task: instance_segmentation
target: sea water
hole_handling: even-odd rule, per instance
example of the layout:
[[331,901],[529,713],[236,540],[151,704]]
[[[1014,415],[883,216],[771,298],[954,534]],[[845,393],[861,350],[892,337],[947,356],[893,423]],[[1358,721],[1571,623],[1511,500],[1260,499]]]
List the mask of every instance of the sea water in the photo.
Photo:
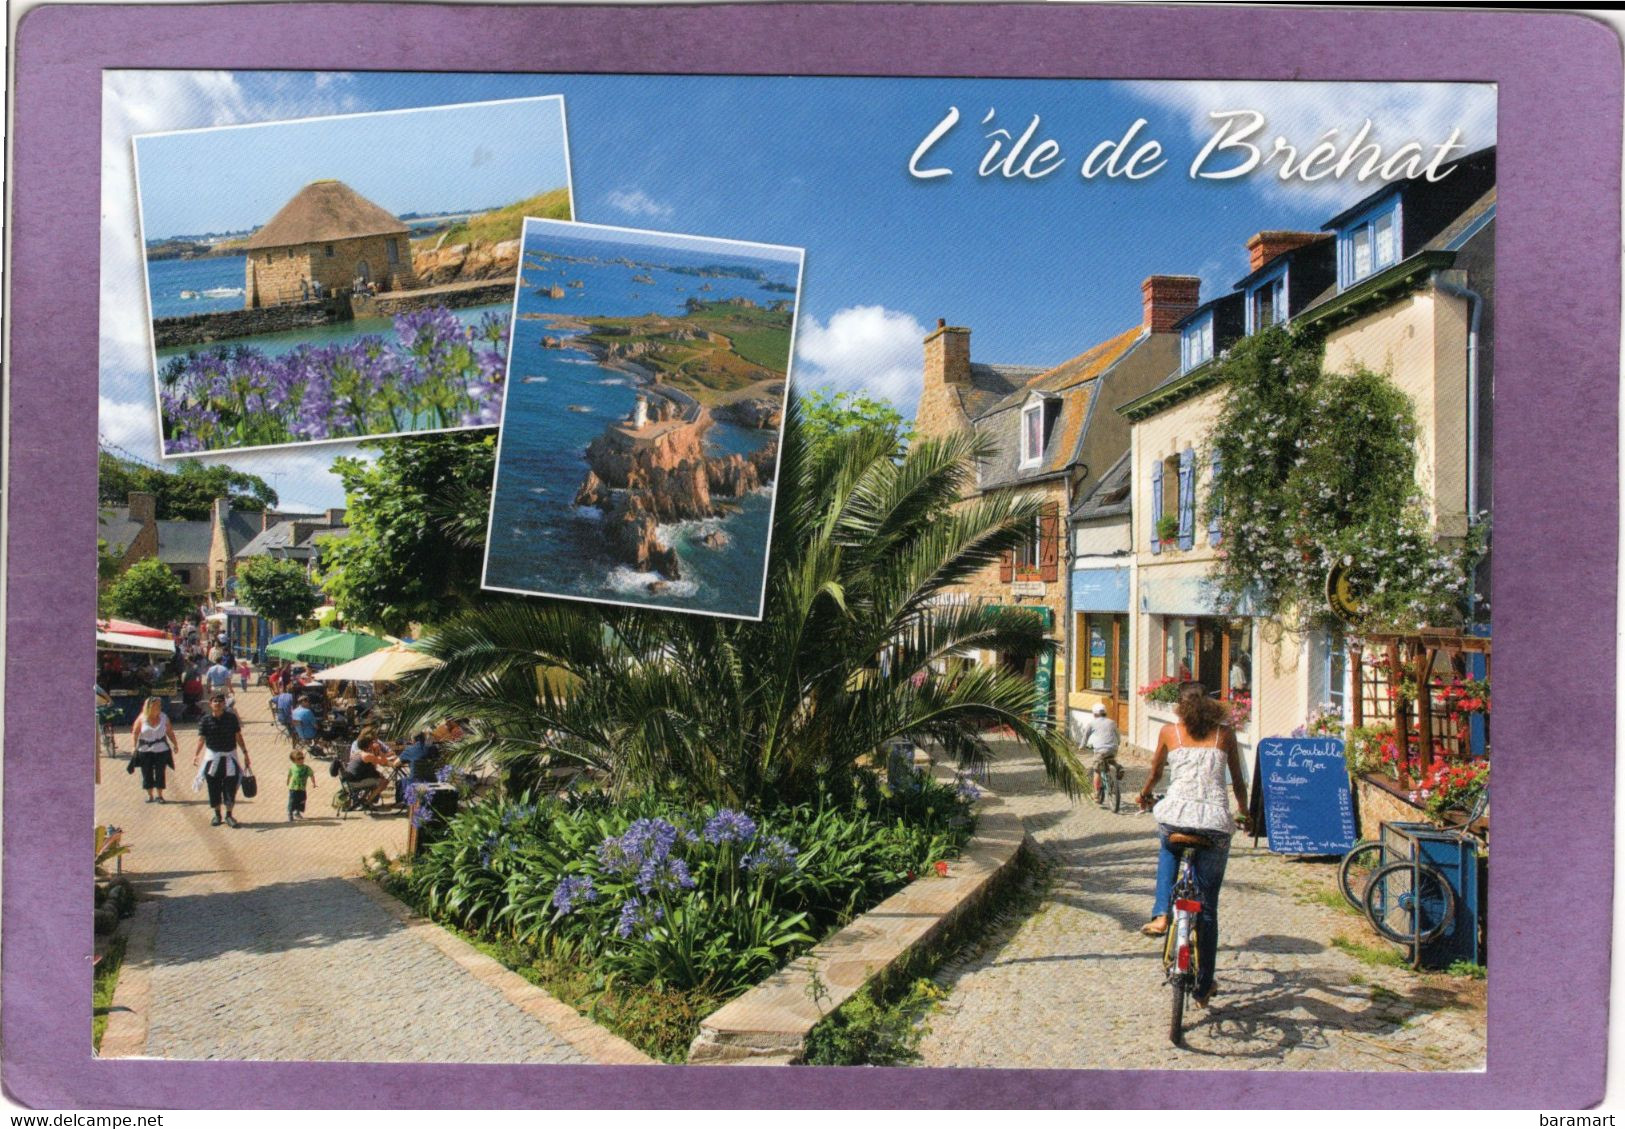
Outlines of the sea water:
[[[604,262],[525,259],[508,384],[485,579],[493,587],[753,617],[759,614],[770,528],[771,488],[734,500],[740,508],[721,517],[661,526],[661,538],[677,551],[682,577],[660,593],[647,591],[659,575],[630,570],[605,551],[599,530],[600,512],[573,504],[587,469],[583,451],[612,422],[629,415],[640,387],[633,376],[600,365],[582,350],[542,348],[543,336],[567,339],[580,333],[522,316],[528,313],[605,317],[682,314],[689,298],[716,301],[739,296],[763,305],[793,296],[750,279],[702,277],[608,261],[617,258],[699,267],[710,263],[759,267],[770,283],[795,284],[795,265],[709,254],[571,241],[567,253]],[[778,432],[744,428],[718,421],[705,434],[708,454],[749,454],[773,440]],[[719,550],[700,545],[700,538],[719,528],[731,542]],[[549,299],[541,291],[556,284],[565,288],[564,298]],[[654,278],[654,283],[632,281],[635,274]]]
[[[166,259],[149,261],[147,265],[148,284],[152,318],[175,317],[242,309],[244,305],[245,257],[240,255],[188,259]],[[195,297],[183,298],[183,293],[192,293]],[[210,290],[218,292],[213,296],[205,295]]]

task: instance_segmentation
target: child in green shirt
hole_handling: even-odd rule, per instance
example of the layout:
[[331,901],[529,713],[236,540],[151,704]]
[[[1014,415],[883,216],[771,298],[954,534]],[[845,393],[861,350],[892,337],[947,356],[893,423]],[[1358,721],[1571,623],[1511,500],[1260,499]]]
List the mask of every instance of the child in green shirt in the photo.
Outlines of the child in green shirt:
[[288,794],[288,820],[304,819],[307,786],[314,788],[314,773],[305,763],[305,754],[301,749],[295,749],[290,755],[291,763],[287,778]]

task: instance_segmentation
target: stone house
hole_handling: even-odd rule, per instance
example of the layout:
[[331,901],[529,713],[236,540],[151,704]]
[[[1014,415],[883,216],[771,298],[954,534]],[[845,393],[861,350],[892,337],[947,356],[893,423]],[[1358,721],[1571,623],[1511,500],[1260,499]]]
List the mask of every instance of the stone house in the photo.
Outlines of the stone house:
[[1004,664],[1033,678],[1048,717],[1058,717],[1066,702],[1069,612],[1066,517],[1080,491],[1092,487],[1100,472],[1119,461],[1130,442],[1127,422],[1110,408],[1150,389],[1176,361],[1179,337],[1171,330],[1175,320],[1197,307],[1199,280],[1181,276],[1153,276],[1142,283],[1141,321],[1053,368],[993,365],[971,361],[970,330],[941,323],[924,341],[924,377],[915,430],[929,438],[971,428],[988,440],[993,451],[978,467],[977,493],[1039,499],[1042,507],[1026,544],[948,595],[952,599],[1034,608],[1058,646],[1053,654],[1023,662],[995,652],[979,652],[965,661]]
[[263,529],[234,555],[237,566],[252,558],[262,556],[298,561],[305,565],[307,573],[313,573],[319,563],[321,539],[342,535],[348,532],[344,523],[346,511],[341,507],[318,514],[273,514],[268,516]]
[[381,291],[408,289],[417,286],[407,224],[337,180],[319,180],[305,186],[245,243],[245,307],[249,309],[310,300],[317,297],[350,292],[358,282],[371,284]]
[[[1217,360],[1235,340],[1283,320],[1325,333],[1325,367],[1336,372],[1362,367],[1387,374],[1413,403],[1418,423],[1416,480],[1440,539],[1461,539],[1476,514],[1489,509],[1489,409],[1493,371],[1495,165],[1493,148],[1461,158],[1441,182],[1406,181],[1384,186],[1326,222],[1319,232],[1261,232],[1248,241],[1249,273],[1229,292],[1180,319],[1178,365],[1156,388],[1119,408],[1131,424],[1133,681],[1138,687],[1163,678],[1194,678],[1238,706],[1238,738],[1247,757],[1261,737],[1287,735],[1322,705],[1343,711],[1352,687],[1347,642],[1341,632],[1295,633],[1242,607],[1218,607],[1207,577],[1222,546],[1218,523],[1200,523],[1213,476],[1211,433],[1225,396]],[[1134,695],[1125,738],[1150,747],[1161,724],[1172,719],[1172,709]],[[1481,570],[1480,595],[1487,595],[1488,569]]]
[[157,520],[155,496],[145,492],[131,492],[125,506],[100,508],[98,535],[119,558],[118,567],[120,574],[138,561],[155,557],[168,565],[187,592],[200,596],[208,592],[208,553],[211,529],[210,521]]

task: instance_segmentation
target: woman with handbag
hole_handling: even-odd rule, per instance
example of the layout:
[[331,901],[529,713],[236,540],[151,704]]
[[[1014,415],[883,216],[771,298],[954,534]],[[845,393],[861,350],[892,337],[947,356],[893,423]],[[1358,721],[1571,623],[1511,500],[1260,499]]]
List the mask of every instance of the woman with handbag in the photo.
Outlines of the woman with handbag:
[[178,742],[169,720],[162,710],[162,699],[154,696],[146,699],[142,712],[137,717],[132,728],[135,751],[127,771],[133,773],[138,767],[142,776],[142,786],[147,792],[147,802],[165,803],[166,770],[174,768],[174,754],[178,748]]
[[[194,766],[202,762],[204,779],[208,789],[209,804],[215,810],[211,825],[218,826],[223,822],[232,829],[240,826],[232,813],[241,779],[253,772],[238,716],[226,709],[226,695],[217,692],[210,700],[210,714],[199,723],[199,739],[194,755]],[[205,747],[208,753],[207,761],[203,761]]]

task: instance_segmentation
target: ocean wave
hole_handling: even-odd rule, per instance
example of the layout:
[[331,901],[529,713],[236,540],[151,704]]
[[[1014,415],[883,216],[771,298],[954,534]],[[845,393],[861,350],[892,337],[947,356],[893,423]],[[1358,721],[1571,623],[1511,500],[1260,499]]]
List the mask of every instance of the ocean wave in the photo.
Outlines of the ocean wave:
[[527,376],[522,378],[522,382],[527,384],[534,383],[546,383],[549,378],[545,376]]
[[545,487],[530,487],[530,492],[534,494],[545,494],[549,493],[549,489]]
[[663,542],[669,545],[679,541],[693,541],[712,533],[724,531],[725,527],[723,518],[707,518],[681,521],[656,525],[657,534]]
[[589,506],[576,506],[572,508],[574,514],[582,520],[597,522],[602,521],[603,516],[602,511],[595,507]]
[[[697,582],[687,580],[667,580],[656,572],[639,572],[625,566],[618,566],[611,571],[606,578],[607,585],[615,591],[629,595],[687,597],[693,596],[698,590]],[[649,585],[660,581],[668,586],[661,593],[649,593]]]
[[603,386],[624,386],[626,382],[623,378],[607,378],[596,381],[597,384]]

